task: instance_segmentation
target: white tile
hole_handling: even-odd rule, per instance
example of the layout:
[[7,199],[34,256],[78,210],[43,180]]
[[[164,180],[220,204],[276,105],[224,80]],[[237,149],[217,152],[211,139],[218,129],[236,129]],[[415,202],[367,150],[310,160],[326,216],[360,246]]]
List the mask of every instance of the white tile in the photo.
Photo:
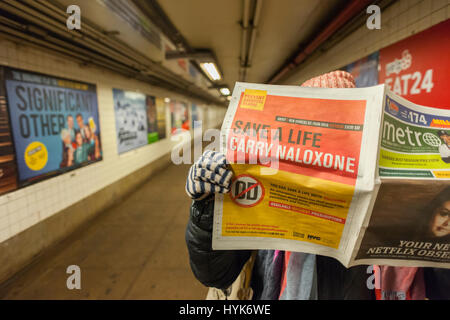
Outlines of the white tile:
[[4,229],[8,229],[9,228],[9,224],[10,224],[8,215],[3,215],[5,216],[0,216],[0,230]]
[[1,229],[0,227],[0,243],[1,243],[10,238],[10,232],[9,228]]
[[448,6],[449,3],[448,0],[430,0],[432,10],[435,11],[445,7]]
[[445,7],[441,9],[436,11],[431,14],[431,25],[434,25],[446,20],[447,18],[447,13],[448,9],[449,8]]

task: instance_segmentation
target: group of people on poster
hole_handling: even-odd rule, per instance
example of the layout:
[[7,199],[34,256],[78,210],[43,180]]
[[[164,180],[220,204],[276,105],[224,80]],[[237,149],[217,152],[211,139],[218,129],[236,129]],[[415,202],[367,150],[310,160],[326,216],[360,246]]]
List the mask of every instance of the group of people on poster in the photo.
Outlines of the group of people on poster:
[[18,182],[18,187],[22,187],[62,173],[86,164],[102,160],[98,105],[96,85],[13,68],[0,67],[0,73],[6,94],[11,132],[14,144],[16,166],[14,175]]
[[[3,84],[0,91],[0,96],[4,96],[7,107],[2,117],[8,120],[7,132],[11,131],[9,153],[1,154],[2,157],[8,160],[0,169],[3,177],[8,176],[8,186],[6,186],[6,177],[2,181],[5,187],[3,192],[7,192],[87,164],[102,160],[102,148],[101,144],[97,93],[95,85],[12,68],[0,67],[0,79]],[[188,104],[174,100],[166,102],[161,98],[135,92],[113,89],[118,150],[119,154],[141,146],[153,143],[166,137],[166,104],[171,110],[171,133],[178,128],[190,130]],[[34,151],[42,154],[39,168],[30,165]],[[14,158],[13,146],[16,154],[26,156]]]
[[101,156],[100,141],[95,132],[96,126],[94,121],[91,117],[87,123],[85,121],[80,113],[75,116],[77,125],[75,126],[74,116],[68,115],[66,119],[67,123],[67,127],[61,130],[62,150],[62,159],[60,164],[60,168],[66,168],[75,165],[79,165],[88,161],[92,161],[100,159]]

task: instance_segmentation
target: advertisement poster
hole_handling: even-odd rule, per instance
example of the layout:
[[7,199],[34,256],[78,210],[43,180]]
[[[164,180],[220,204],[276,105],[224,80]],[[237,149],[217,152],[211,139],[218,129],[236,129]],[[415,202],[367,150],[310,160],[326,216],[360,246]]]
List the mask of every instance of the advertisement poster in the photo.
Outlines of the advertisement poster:
[[172,100],[170,103],[171,119],[171,132],[174,133],[179,129],[188,130],[190,129],[189,118],[189,112],[186,103]]
[[194,128],[199,127],[201,126],[201,122],[203,119],[203,109],[195,104],[193,102],[191,105],[191,127]]
[[384,108],[379,166],[381,177],[389,177],[418,178],[422,179],[429,178],[450,178],[450,112],[440,109],[419,107],[399,97],[396,98],[388,94]]
[[77,167],[101,160],[102,156],[96,86],[92,84],[59,78],[21,70],[5,68],[4,74],[10,118],[16,153],[19,178],[19,184],[22,186]]
[[357,88],[361,88],[365,87],[374,86],[378,84],[378,60],[379,54],[376,52],[372,54],[355,62],[350,64],[342,69],[350,73],[351,73],[355,80],[356,86]]
[[158,136],[160,140],[166,138],[166,105],[163,98],[156,98],[156,112],[157,124]]
[[159,140],[158,131],[157,114],[156,101],[155,97],[147,95],[146,98],[147,123],[147,125],[148,145]]
[[[224,145],[222,149],[235,174],[229,194],[215,196],[215,226],[213,248],[222,249],[247,245],[262,248],[288,248],[299,250],[302,243],[313,244],[332,249],[337,249],[349,241],[348,234],[342,237],[346,223],[355,212],[354,193],[358,192],[359,212],[368,204],[373,194],[374,175],[361,173],[362,168],[368,172],[375,172],[378,128],[366,126],[367,112],[375,119],[381,114],[382,88],[378,87],[335,91],[327,89],[313,91],[309,88],[300,88],[236,83],[233,96],[237,102],[230,104],[222,129]],[[365,175],[367,190],[359,190],[358,182]],[[360,169],[361,160],[365,165]],[[372,134],[369,141],[368,131]],[[378,99],[380,104],[374,104]]]
[[115,114],[117,135],[117,145],[119,154],[129,151],[148,144],[147,117],[146,96],[141,93],[134,92],[117,89],[113,89],[113,94]]
[[9,119],[5,89],[3,85],[4,81],[3,72],[4,74],[4,69],[0,67],[0,143],[0,195],[13,190],[17,189],[17,171],[15,159],[15,154]]
[[380,50],[379,55],[380,70],[379,77],[380,83],[384,83],[396,94],[401,96],[414,103],[421,105],[444,109],[450,109],[450,91],[448,87],[450,71],[450,38],[450,19],[426,30]]
[[444,263],[450,263],[450,187],[448,182],[436,180],[424,184],[418,181],[398,182],[392,180],[381,185],[369,225],[362,240],[356,260],[363,259],[379,259],[416,260]]

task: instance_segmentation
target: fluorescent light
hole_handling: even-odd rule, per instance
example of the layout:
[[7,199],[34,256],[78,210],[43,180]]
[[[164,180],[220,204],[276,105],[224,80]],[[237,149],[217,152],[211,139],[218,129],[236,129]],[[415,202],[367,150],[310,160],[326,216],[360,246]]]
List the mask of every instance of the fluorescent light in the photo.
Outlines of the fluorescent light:
[[140,99],[140,100],[144,99],[145,101],[145,95],[141,93],[137,92],[125,91],[125,97],[126,97],[132,100],[136,100]]
[[166,98],[168,97],[164,98],[164,102],[167,103],[171,102],[170,101],[170,98]]
[[220,90],[221,94],[226,96],[230,95],[230,90],[227,88],[221,88]]
[[219,73],[215,64],[211,62],[207,62],[209,63],[201,63],[200,65],[203,70],[211,80],[215,81],[221,79],[221,75]]

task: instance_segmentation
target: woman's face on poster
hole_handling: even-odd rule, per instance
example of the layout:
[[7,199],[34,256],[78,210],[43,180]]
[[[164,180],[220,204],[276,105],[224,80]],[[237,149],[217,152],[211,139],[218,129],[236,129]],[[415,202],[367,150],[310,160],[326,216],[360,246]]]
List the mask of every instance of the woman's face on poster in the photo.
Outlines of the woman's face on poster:
[[89,129],[89,127],[85,126],[84,130],[86,139],[90,139],[91,137],[91,133]]
[[82,145],[83,141],[81,133],[77,133],[76,138],[76,143],[80,146]]
[[446,236],[450,234],[450,200],[446,201],[434,211],[433,217],[431,221],[431,226],[430,224],[432,234],[437,237],[442,237]]

